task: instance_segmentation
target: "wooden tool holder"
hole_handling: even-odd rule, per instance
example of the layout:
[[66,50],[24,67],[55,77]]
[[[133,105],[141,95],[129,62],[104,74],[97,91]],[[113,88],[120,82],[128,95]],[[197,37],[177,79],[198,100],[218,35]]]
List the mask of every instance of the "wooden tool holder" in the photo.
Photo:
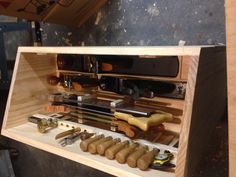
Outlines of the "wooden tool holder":
[[[29,145],[58,155],[75,161],[106,172],[116,176],[130,176],[134,177],[143,176],[188,177],[193,173],[199,161],[206,145],[210,143],[209,137],[216,124],[223,113],[225,108],[226,94],[226,77],[225,48],[212,46],[205,47],[199,46],[184,47],[179,47],[19,47],[18,52],[4,119],[2,130],[3,135]],[[159,56],[178,56],[179,60],[179,71],[177,77],[162,77],[107,74],[98,74],[98,76],[107,75],[140,78],[147,78],[157,80],[180,82],[186,83],[186,92],[185,99],[161,98],[158,97],[153,99],[143,98],[137,101],[141,104],[143,102],[147,105],[151,105],[157,109],[170,112],[181,120],[181,124],[165,123],[167,129],[177,134],[179,143],[178,147],[172,147],[177,143],[171,142],[166,144],[158,143],[152,143],[141,140],[138,142],[164,150],[169,150],[174,153],[175,157],[176,168],[174,172],[162,171],[155,170],[141,171],[135,168],[131,168],[126,165],[119,164],[115,161],[111,161],[99,156],[85,153],[81,151],[77,142],[71,146],[65,147],[61,147],[54,139],[55,135],[63,130],[78,126],[89,131],[106,134],[115,138],[119,137],[123,140],[128,139],[121,134],[71,122],[59,124],[58,128],[45,134],[40,134],[37,130],[36,125],[27,121],[28,116],[42,112],[48,103],[39,99],[42,94],[48,94],[58,91],[70,92],[60,86],[52,86],[47,83],[47,75],[58,75],[60,71],[58,70],[56,60],[58,54],[104,55],[133,55],[137,56],[157,58]],[[103,92],[98,89],[96,94],[100,97],[106,99],[107,95],[111,97],[120,98],[121,96],[113,93]],[[75,74],[89,74],[74,71]]]

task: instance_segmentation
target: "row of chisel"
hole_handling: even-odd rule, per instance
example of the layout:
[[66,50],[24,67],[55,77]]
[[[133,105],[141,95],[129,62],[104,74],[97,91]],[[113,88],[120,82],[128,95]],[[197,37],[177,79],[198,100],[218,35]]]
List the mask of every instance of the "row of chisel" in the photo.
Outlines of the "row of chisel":
[[[116,161],[122,164],[126,163],[133,168],[137,167],[141,170],[146,170],[149,168],[160,170],[167,170],[176,166],[170,162],[174,156],[171,152],[160,153],[160,150],[158,148],[154,148],[151,150],[149,150],[149,147],[145,145],[140,145],[139,143],[127,140],[123,141],[119,138],[114,138],[111,136],[106,136],[106,138],[104,134],[99,134],[91,133],[85,130],[81,131],[81,127],[77,127],[66,131],[61,132],[55,136],[55,138],[61,146],[65,147],[65,146],[74,144],[76,141],[81,140],[80,145],[81,150],[85,152],[89,152],[92,154],[98,154],[105,157],[110,160],[116,159]],[[49,123],[54,125],[54,122],[53,120],[42,119],[34,117],[30,117],[29,119],[32,123],[32,121],[36,121],[39,129],[41,133],[45,133],[41,130],[48,130],[42,127],[46,126],[43,124],[44,120],[47,124]],[[55,126],[56,124],[58,127],[58,122],[55,122]]]
[[[81,150],[85,152],[89,152],[92,154],[98,154],[105,157],[110,160],[115,160],[120,163],[123,164],[127,163],[128,165],[129,166],[133,168],[137,167],[141,170],[146,170],[151,166],[153,166],[153,163],[161,150],[154,148],[152,150],[148,150],[148,146],[141,145],[137,143],[131,143],[128,140],[122,141],[118,138],[113,139],[110,135],[106,137],[102,134],[103,135],[97,135],[82,141],[81,140],[80,146]],[[170,158],[169,161],[171,160]]]

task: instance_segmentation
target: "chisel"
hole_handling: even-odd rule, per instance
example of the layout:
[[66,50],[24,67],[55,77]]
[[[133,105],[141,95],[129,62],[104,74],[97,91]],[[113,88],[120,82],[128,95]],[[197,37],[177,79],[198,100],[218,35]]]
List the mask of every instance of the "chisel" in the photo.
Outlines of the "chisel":
[[148,146],[141,146],[137,148],[137,150],[133,152],[133,153],[129,155],[127,159],[127,163],[130,167],[135,168],[137,166],[137,162],[140,157],[145,154],[148,149]]
[[108,141],[113,139],[112,138],[111,136],[107,136],[109,137],[105,137],[93,142],[88,145],[88,151],[92,154],[96,154],[97,152],[97,147],[98,145]]
[[112,160],[115,159],[115,156],[119,151],[128,146],[129,142],[127,139],[126,141],[120,142],[112,146],[105,151],[105,155],[108,159]]
[[122,164],[126,163],[127,158],[129,155],[130,154],[133,152],[134,152],[134,151],[139,145],[138,143],[134,143],[128,147],[125,148],[120,151],[116,154],[116,158],[117,162],[118,162]]
[[108,141],[102,143],[97,146],[97,153],[100,155],[104,155],[106,150],[110,147],[116,144],[121,141],[120,138],[118,138]]
[[141,170],[147,170],[150,165],[151,165],[154,160],[156,155],[158,154],[160,150],[156,148],[152,149],[154,150],[148,152],[139,158],[137,162],[137,167]]
[[94,137],[92,137],[81,142],[80,145],[81,150],[85,152],[89,150],[88,149],[89,144],[90,144],[102,138],[104,138],[104,135],[98,135]]

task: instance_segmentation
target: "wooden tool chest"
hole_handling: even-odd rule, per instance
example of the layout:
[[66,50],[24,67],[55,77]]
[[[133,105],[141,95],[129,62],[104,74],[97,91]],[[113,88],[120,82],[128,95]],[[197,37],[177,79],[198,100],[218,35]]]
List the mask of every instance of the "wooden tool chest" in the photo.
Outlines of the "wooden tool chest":
[[[226,78],[225,47],[205,46],[195,46],[183,47],[177,46],[175,47],[19,47],[17,55],[16,62],[6,109],[2,130],[3,135],[21,142],[106,172],[116,176],[131,176],[136,177],[140,176],[187,177],[194,171],[196,166],[200,160],[206,146],[210,141],[210,135],[217,122],[223,113],[225,108],[226,94]],[[35,114],[44,113],[49,101],[42,100],[42,95],[46,95],[57,92],[74,93],[81,95],[83,100],[85,94],[94,94],[105,102],[111,100],[114,102],[121,99],[125,99],[123,93],[130,93],[129,91],[119,90],[115,92],[105,89],[101,86],[91,90],[85,87],[79,91],[76,90],[77,86],[66,82],[64,86],[60,84],[49,84],[48,76],[57,76],[58,80],[62,78],[70,77],[70,75],[82,75],[98,79],[119,78],[118,83],[125,83],[131,80],[133,84],[141,80],[141,87],[152,88],[148,84],[168,84],[159,89],[153,96],[153,92],[141,92],[137,95],[132,95],[135,99],[135,105],[171,113],[178,121],[167,122],[163,123],[166,131],[158,137],[159,141],[153,142],[141,139],[132,140],[141,144],[147,145],[151,148],[157,148],[162,151],[167,150],[173,153],[174,157],[172,161],[176,166],[173,170],[167,171],[150,169],[146,171],[142,171],[137,168],[131,168],[126,164],[120,164],[113,160],[109,160],[104,157],[83,152],[79,147],[79,141],[69,146],[63,147],[58,144],[55,140],[55,136],[63,130],[67,130],[78,126],[82,129],[115,138],[120,138],[122,141],[131,140],[123,134],[85,124],[83,124],[83,120],[78,121],[79,123],[68,121],[59,121],[58,127],[45,134],[38,133],[36,125],[28,121],[28,117]],[[127,65],[123,65],[121,60],[127,61],[131,58],[146,63],[140,73],[135,71],[120,69],[116,62],[117,61],[127,69]],[[60,61],[59,56],[69,56],[73,58],[74,65],[78,64],[78,58],[83,58],[83,67],[77,67],[73,68],[71,63],[67,64],[67,60]],[[149,65],[148,61],[153,62],[152,60],[157,60],[161,62]],[[164,91],[170,86],[174,86],[171,92]],[[91,63],[86,64],[87,58]],[[138,65],[133,64],[132,66],[139,67]],[[143,87],[142,83],[148,83]],[[146,70],[145,66],[151,67]],[[158,69],[158,65],[163,67]],[[125,106],[121,109],[127,109]],[[91,64],[96,60],[94,65]],[[101,65],[100,61],[104,61]],[[154,68],[153,72],[151,66]],[[155,69],[157,69],[155,76]]]

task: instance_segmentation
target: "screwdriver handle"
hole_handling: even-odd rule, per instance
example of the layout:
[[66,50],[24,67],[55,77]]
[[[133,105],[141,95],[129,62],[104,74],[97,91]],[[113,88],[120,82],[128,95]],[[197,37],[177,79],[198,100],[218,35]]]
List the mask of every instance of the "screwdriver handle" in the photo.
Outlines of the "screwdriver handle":
[[137,166],[137,162],[139,158],[143,155],[144,155],[148,148],[147,146],[139,146],[141,147],[137,148],[137,150],[128,156],[127,161],[127,163],[130,167],[135,168]]
[[112,146],[105,151],[105,155],[108,159],[112,160],[114,159],[116,154],[121,150],[126,147],[127,147],[127,146],[129,143],[129,141],[127,140],[123,142],[120,142]]
[[137,165],[140,170],[147,170],[150,165],[153,161],[155,157],[159,152],[160,150],[156,148],[152,149],[154,150],[148,152],[139,158],[137,162]]
[[97,153],[101,155],[104,155],[106,150],[110,147],[116,144],[121,141],[118,137],[117,139],[107,141],[102,143],[97,146]]
[[103,136],[105,135],[100,135],[93,137],[85,140],[80,143],[80,146],[81,150],[85,152],[88,151],[88,146],[89,144],[98,140],[105,137]]
[[131,145],[128,147],[123,149],[116,154],[116,158],[117,162],[122,163],[120,164],[124,164],[126,162],[127,158],[129,155],[130,154],[139,146],[137,143],[135,143]]
[[89,144],[88,147],[88,151],[92,154],[96,154],[97,152],[97,146],[102,143],[113,139],[112,138],[111,136],[107,136],[109,137],[102,138]]

